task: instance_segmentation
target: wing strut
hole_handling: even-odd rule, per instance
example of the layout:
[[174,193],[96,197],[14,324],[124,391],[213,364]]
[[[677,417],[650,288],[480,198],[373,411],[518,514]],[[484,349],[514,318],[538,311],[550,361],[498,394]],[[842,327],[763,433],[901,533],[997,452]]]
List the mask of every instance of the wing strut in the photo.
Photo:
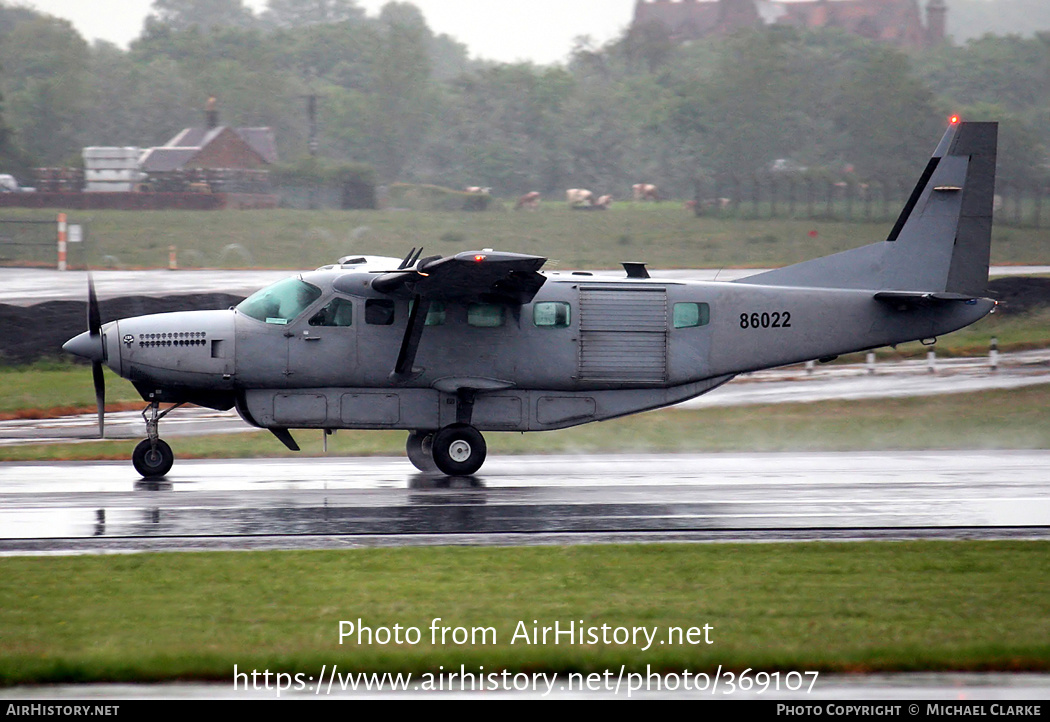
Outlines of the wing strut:
[[394,376],[403,376],[411,374],[414,362],[431,304],[430,298],[415,294],[413,305],[394,370]]

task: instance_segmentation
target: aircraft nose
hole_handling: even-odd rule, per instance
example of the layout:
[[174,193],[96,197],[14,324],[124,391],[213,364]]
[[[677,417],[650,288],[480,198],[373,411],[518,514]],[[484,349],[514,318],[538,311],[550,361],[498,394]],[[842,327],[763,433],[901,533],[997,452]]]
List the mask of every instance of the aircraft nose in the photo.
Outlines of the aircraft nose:
[[66,352],[94,362],[102,362],[104,358],[103,336],[99,334],[93,336],[88,332],[83,332],[65,343],[62,348]]

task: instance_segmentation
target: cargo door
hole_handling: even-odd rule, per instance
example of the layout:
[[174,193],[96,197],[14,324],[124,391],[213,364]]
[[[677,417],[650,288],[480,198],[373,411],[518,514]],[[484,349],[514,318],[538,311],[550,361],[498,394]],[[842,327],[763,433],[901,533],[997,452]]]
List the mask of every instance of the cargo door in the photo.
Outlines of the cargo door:
[[667,378],[667,308],[666,289],[647,287],[594,287],[580,286],[580,336],[579,377],[582,382],[620,383],[656,385],[665,383]]

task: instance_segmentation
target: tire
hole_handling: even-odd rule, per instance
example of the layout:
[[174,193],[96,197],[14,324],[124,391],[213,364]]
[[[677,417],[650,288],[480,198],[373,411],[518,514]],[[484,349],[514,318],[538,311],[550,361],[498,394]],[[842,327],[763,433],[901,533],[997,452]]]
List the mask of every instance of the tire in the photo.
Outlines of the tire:
[[468,476],[477,472],[485,461],[487,450],[483,437],[476,429],[469,425],[457,424],[442,429],[435,434],[432,448],[434,461],[440,471],[451,476]]
[[173,465],[174,455],[169,445],[162,440],[157,439],[155,450],[149,440],[144,440],[137,445],[133,453],[132,461],[135,469],[145,478],[153,478],[165,476]]
[[439,471],[433,456],[433,442],[435,433],[431,431],[413,431],[409,434],[406,444],[406,451],[408,459],[420,471],[426,473],[433,473]]

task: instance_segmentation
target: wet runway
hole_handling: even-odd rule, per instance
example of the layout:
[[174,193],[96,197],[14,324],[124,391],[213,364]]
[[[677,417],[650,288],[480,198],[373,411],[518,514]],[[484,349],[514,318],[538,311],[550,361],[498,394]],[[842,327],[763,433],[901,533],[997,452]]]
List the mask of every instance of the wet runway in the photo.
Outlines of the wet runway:
[[143,482],[126,462],[0,464],[0,553],[63,553],[152,550],[288,548],[454,544],[495,545],[589,543],[616,541],[716,541],[935,538],[1050,538],[1050,451],[1018,452],[962,452],[491,457],[478,477],[427,477],[416,473],[406,460],[389,458],[217,461],[178,461],[167,480]]

